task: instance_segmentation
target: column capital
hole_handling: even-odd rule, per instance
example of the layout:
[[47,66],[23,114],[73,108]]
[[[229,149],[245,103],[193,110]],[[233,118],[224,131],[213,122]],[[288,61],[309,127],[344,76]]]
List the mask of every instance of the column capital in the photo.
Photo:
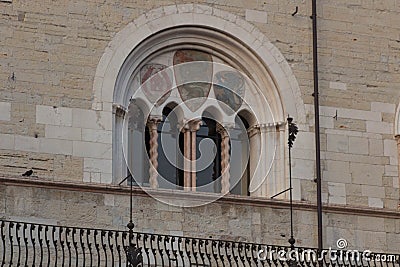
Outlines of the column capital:
[[254,136],[255,135],[260,134],[261,132],[259,125],[254,125],[250,127],[247,130],[248,135],[250,138]]
[[230,125],[222,125],[218,123],[217,124],[216,130],[221,136],[221,138],[224,138],[229,137],[229,130],[234,128],[234,125],[228,124]]
[[162,117],[160,116],[155,116],[153,115],[148,117],[148,122],[151,123],[160,123],[162,121]]
[[250,127],[249,126],[248,132],[250,136],[260,133],[273,132],[277,131],[277,129],[281,128],[286,125],[286,122],[276,122],[272,123],[268,123],[256,124]]
[[202,125],[202,120],[200,119],[194,119],[192,120],[186,121],[182,129],[185,129],[186,131],[195,132],[199,130],[201,125]]
[[147,126],[148,126],[150,130],[154,130],[154,129],[156,130],[159,123],[161,123],[162,119],[160,116],[149,116],[147,122]]
[[127,109],[123,106],[118,104],[114,104],[112,105],[113,111],[113,113],[117,116],[123,118],[127,113]]

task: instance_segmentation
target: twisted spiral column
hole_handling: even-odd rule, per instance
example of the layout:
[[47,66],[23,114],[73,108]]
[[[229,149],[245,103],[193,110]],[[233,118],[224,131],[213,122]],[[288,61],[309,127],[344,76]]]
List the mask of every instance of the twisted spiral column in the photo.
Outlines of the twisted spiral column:
[[230,148],[229,141],[229,136],[227,131],[222,126],[218,125],[217,130],[220,133],[222,141],[221,142],[221,193],[225,195],[229,193],[230,191],[230,156],[229,152]]
[[147,125],[148,125],[150,135],[150,139],[149,143],[150,147],[149,154],[150,159],[149,178],[150,187],[153,188],[158,188],[158,182],[157,178],[158,174],[157,170],[158,166],[158,134],[157,129],[158,125],[161,121],[161,119],[159,118],[149,118]]

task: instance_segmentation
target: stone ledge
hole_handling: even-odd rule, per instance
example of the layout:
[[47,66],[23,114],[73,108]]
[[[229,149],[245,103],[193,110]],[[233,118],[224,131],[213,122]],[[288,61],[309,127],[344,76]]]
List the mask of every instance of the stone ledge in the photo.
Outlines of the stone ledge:
[[[130,187],[125,185],[121,186],[108,184],[82,183],[65,181],[59,182],[39,179],[35,177],[28,178],[17,176],[7,176],[9,177],[0,176],[0,185],[46,188],[59,190],[78,191],[105,194],[109,194],[130,195]],[[325,204],[322,210],[326,213],[346,214],[375,217],[400,219],[400,210],[356,206],[340,205]],[[226,195],[215,201],[218,202],[239,205],[260,206],[274,208],[289,208],[290,204],[288,200],[274,200],[267,198],[230,195]],[[146,189],[154,195],[173,198],[184,198],[190,200],[197,200],[202,201],[211,199],[215,199],[215,194],[211,193],[201,193],[162,189]],[[293,201],[293,207],[298,210],[316,211],[317,207],[315,203],[300,201]],[[148,193],[139,187],[133,187],[133,196],[146,196],[150,197]]]

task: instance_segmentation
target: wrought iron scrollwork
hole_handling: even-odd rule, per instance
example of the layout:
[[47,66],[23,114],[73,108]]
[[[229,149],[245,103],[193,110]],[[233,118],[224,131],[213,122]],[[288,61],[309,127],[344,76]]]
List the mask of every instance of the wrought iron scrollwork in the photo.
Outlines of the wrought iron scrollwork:
[[141,251],[141,249],[137,247],[133,244],[129,245],[130,246],[125,247],[126,254],[127,256],[127,260],[129,264],[128,266],[131,267],[141,267],[142,265],[143,259]]
[[[207,266],[211,267],[246,266],[291,267],[329,267],[333,266],[350,267],[366,266],[375,267],[400,267],[400,254],[369,254],[370,258],[359,261],[352,260],[345,262],[339,257],[329,258],[327,254],[320,260],[306,260],[310,256],[318,256],[318,250],[314,248],[295,248],[295,254],[291,246],[275,246],[251,243],[186,237],[114,230],[83,228],[69,227],[0,220],[0,267],[5,266],[123,266],[131,267],[152,266]],[[287,260],[288,255],[298,255],[300,260]],[[286,260],[278,252],[285,252]],[[260,255],[260,250],[265,252]]]

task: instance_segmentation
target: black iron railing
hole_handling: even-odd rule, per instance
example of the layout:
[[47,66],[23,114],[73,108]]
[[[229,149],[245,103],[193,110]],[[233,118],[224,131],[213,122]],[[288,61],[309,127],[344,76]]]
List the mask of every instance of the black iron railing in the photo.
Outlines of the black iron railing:
[[336,251],[334,256],[330,250],[320,254],[316,249],[306,248],[297,248],[293,250],[288,247],[267,245],[239,242],[153,234],[135,232],[130,241],[128,231],[81,228],[39,224],[0,220],[0,256],[1,266],[132,266],[127,259],[127,253],[130,244],[141,250],[141,262],[134,266],[268,266],[272,267],[295,266],[388,266],[399,267],[400,255],[364,253],[353,251]]

